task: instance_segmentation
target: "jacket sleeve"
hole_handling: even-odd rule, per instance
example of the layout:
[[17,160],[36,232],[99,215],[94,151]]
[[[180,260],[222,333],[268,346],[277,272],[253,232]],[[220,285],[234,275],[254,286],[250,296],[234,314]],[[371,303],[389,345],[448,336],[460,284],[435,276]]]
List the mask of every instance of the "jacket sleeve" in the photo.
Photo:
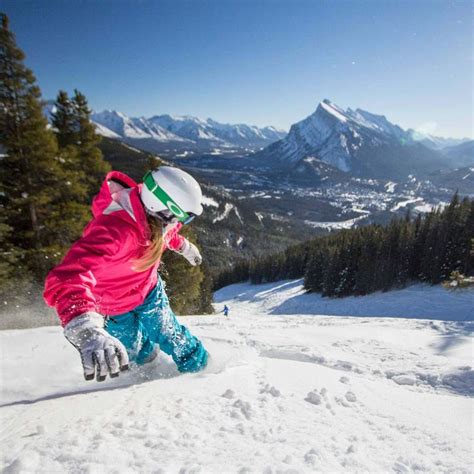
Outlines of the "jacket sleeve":
[[88,311],[95,311],[97,306],[93,292],[96,282],[94,275],[94,270],[105,264],[110,258],[114,256],[121,246],[124,232],[120,232],[112,225],[107,225],[99,219],[96,224],[94,220],[88,229],[86,234],[74,243],[62,261],[48,275],[45,282],[44,299],[48,305],[55,308],[63,326],[75,317]]

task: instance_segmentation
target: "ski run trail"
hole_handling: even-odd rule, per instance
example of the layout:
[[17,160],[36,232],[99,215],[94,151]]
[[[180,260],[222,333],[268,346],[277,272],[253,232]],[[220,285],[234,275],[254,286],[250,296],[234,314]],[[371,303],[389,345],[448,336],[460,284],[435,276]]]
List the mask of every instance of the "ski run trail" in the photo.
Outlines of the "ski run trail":
[[473,415],[474,373],[472,367],[474,290],[448,292],[440,287],[417,286],[389,293],[334,300],[304,294],[300,280],[258,285],[234,284],[215,293],[216,311],[221,311],[225,302],[231,309],[228,319],[221,314],[179,318],[204,341],[213,358],[203,373],[180,375],[165,355],[150,364],[100,384],[83,380],[78,354],[62,335],[60,327],[1,331],[0,470],[7,473],[214,473],[397,472],[470,473],[473,469]]

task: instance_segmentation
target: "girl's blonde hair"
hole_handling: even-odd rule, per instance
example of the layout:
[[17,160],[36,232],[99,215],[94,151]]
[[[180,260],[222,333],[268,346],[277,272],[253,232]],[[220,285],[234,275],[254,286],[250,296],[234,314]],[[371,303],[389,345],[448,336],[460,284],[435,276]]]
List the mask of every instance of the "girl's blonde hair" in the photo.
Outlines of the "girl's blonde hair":
[[163,225],[160,220],[149,215],[147,215],[147,220],[151,233],[151,244],[140,258],[135,261],[134,270],[138,272],[142,272],[147,270],[155,265],[157,261],[161,259],[164,249]]

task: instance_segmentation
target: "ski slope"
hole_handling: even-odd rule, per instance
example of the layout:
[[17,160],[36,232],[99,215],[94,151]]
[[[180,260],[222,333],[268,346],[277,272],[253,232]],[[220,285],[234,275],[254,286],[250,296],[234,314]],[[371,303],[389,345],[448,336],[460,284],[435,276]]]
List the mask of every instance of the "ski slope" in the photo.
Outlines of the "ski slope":
[[[6,473],[200,473],[411,472],[471,472],[474,377],[472,366],[472,291],[449,293],[442,288],[414,287],[407,294],[394,292],[385,294],[387,308],[380,295],[358,298],[358,305],[342,300],[322,301],[317,295],[304,295],[299,281],[254,286],[238,283],[216,293],[216,309],[220,311],[225,303],[230,307],[230,318],[218,315],[179,318],[204,340],[213,358],[204,373],[179,375],[167,357],[100,384],[83,381],[77,351],[63,338],[60,327],[0,331],[1,357],[0,444],[1,456],[0,471]],[[322,307],[331,314],[343,314],[351,307],[362,313],[364,307],[390,317],[320,316]],[[427,300],[425,312],[438,320],[395,318],[394,302],[398,300],[398,316],[423,316],[422,303]],[[449,321],[451,313],[458,315],[458,321]]]

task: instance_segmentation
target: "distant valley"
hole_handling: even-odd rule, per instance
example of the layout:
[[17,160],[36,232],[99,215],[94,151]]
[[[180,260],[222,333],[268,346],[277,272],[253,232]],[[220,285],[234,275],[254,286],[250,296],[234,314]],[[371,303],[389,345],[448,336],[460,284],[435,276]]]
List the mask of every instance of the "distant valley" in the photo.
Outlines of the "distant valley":
[[323,100],[313,114],[292,126],[287,134],[272,127],[259,128],[243,124],[229,125],[188,116],[177,117],[158,115],[148,119],[130,118],[119,112],[106,111],[92,114],[98,130],[105,138],[101,146],[105,156],[114,166],[140,178],[147,161],[147,152],[188,170],[203,183],[205,215],[195,224],[208,261],[213,268],[225,266],[239,259],[277,250],[314,235],[371,223],[386,223],[395,215],[404,215],[408,210],[416,214],[447,203],[457,189],[461,195],[474,195],[474,141],[466,139],[449,139],[422,135],[412,130],[404,130],[382,116],[359,110],[344,110],[328,100]]

